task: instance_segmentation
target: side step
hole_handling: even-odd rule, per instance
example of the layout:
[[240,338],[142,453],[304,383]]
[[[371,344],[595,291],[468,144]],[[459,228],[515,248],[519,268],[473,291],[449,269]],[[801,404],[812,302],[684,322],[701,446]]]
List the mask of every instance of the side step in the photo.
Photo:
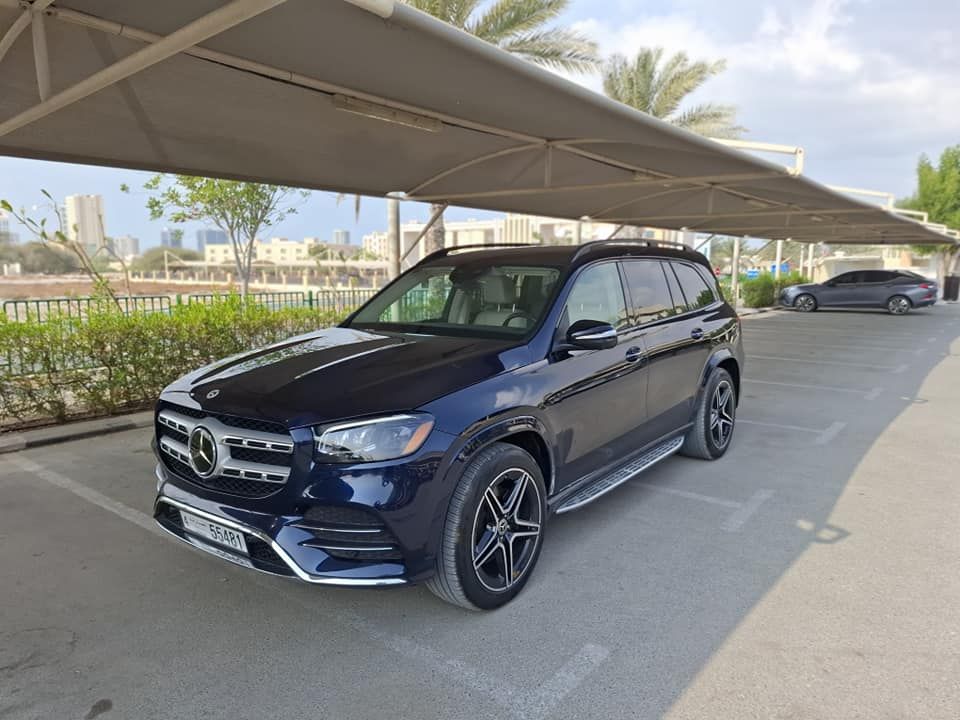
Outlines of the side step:
[[658,462],[679,450],[683,443],[683,438],[679,437],[665,442],[651,449],[636,459],[587,485],[568,498],[557,508],[556,513],[560,514],[577,509],[597,499]]

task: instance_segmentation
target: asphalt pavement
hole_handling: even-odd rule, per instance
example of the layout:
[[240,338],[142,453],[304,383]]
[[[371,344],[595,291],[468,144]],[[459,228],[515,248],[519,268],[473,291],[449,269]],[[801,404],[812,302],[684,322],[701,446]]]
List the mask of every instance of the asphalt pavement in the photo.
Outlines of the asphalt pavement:
[[714,464],[675,456],[578,512],[553,518],[535,575],[516,601],[492,614],[469,613],[444,604],[422,587],[372,591],[311,587],[228,565],[160,534],[150,520],[154,482],[149,430],[134,430],[0,455],[0,719],[366,718],[547,720],[583,718],[760,719],[912,718],[955,720],[960,714],[960,530],[960,422],[960,306],[939,306],[898,317],[872,312],[766,313],[744,321],[748,360],[734,446]]

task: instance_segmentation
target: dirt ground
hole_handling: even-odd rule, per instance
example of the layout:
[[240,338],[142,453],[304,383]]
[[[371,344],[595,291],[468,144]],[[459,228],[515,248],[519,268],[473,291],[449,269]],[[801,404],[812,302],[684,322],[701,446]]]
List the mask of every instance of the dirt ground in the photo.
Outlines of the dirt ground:
[[[80,276],[21,276],[19,277],[0,277],[0,301],[14,299],[35,298],[78,297],[89,296],[92,290],[92,284],[87,278]],[[228,285],[192,284],[169,283],[161,281],[140,281],[131,283],[133,295],[166,295],[195,293],[229,289]],[[110,279],[117,292],[124,294],[124,285],[122,279]]]

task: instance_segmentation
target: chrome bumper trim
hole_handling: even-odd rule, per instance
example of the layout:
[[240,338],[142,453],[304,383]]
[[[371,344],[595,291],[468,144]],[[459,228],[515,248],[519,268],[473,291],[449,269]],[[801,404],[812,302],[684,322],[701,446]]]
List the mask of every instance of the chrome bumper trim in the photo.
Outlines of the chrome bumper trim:
[[[406,579],[398,578],[369,579],[363,578],[343,578],[309,574],[301,568],[296,563],[279,544],[263,532],[229,519],[204,511],[161,494],[155,504],[164,503],[245,534],[251,535],[268,544],[299,579],[312,584],[348,587],[365,587],[394,586],[407,584]],[[201,550],[205,549],[186,540],[175,533],[171,533],[183,542]],[[271,573],[254,568],[260,572]]]

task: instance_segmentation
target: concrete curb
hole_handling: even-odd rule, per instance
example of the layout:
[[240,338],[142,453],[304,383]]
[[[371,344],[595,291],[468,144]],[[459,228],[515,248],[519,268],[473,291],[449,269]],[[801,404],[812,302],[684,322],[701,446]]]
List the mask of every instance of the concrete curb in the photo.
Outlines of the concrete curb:
[[779,306],[770,306],[763,308],[745,308],[738,310],[738,315],[742,318],[764,313],[780,311],[784,309]]
[[7,433],[0,435],[0,454],[14,452],[22,450],[134,429],[144,428],[152,426],[154,418],[154,411],[144,411],[122,416],[115,416],[82,421],[18,432]]

